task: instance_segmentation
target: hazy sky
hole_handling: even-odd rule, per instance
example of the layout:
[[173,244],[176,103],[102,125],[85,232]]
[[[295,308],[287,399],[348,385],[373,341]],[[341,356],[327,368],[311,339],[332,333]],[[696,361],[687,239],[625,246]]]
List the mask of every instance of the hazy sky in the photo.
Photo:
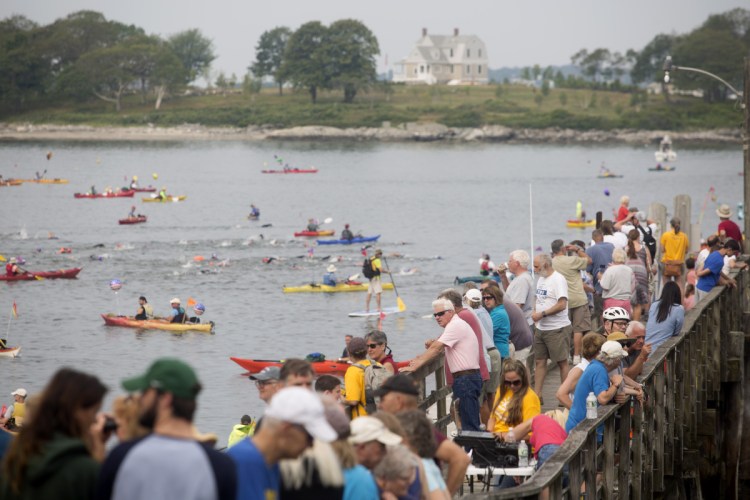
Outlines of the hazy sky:
[[86,9],[102,12],[108,19],[139,26],[151,34],[168,35],[191,28],[199,28],[206,37],[212,39],[217,56],[212,69],[243,75],[254,58],[254,49],[262,32],[278,26],[287,26],[294,30],[305,22],[317,20],[327,25],[338,19],[351,18],[362,21],[377,37],[382,51],[378,59],[378,71],[385,71],[386,54],[389,65],[406,56],[424,28],[434,34],[449,34],[457,27],[462,34],[476,34],[486,43],[490,67],[568,64],[570,56],[582,48],[593,49],[601,47],[623,52],[630,48],[640,50],[658,33],[684,33],[698,27],[711,14],[725,12],[737,7],[750,8],[747,0],[532,0],[507,2],[502,0],[458,1],[388,0],[275,0],[268,1],[214,0],[0,0],[0,19],[19,13],[41,24],[47,24],[72,12]]

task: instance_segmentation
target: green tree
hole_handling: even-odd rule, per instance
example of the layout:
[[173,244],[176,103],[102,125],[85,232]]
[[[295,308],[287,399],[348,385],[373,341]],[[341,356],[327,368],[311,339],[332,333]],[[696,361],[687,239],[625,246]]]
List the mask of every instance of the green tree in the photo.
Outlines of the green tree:
[[169,37],[168,42],[174,53],[180,60],[186,71],[184,79],[184,84],[189,84],[199,77],[207,75],[212,62],[216,57],[213,50],[213,44],[211,40],[203,36],[199,29],[190,29],[176,34]]
[[220,71],[218,74],[216,79],[214,83],[217,88],[221,91],[222,95],[225,95],[228,87],[229,86],[227,77],[223,71]]
[[20,110],[31,100],[43,95],[50,75],[49,66],[49,60],[35,49],[35,39],[39,31],[37,25],[23,16],[14,16],[0,21],[0,79],[0,104],[2,108],[12,111]]
[[287,43],[280,72],[282,79],[292,82],[295,87],[304,88],[309,92],[312,103],[316,103],[319,89],[330,88],[331,84],[332,68],[332,62],[327,59],[327,53],[325,45],[328,29],[318,21],[311,21],[302,25],[292,34]]
[[523,67],[521,73],[521,79],[528,80],[532,80],[532,76],[531,69],[528,67]]
[[549,81],[547,80],[543,80],[541,88],[541,92],[544,97],[548,96],[550,92],[550,88]]
[[249,68],[255,77],[272,76],[278,86],[279,95],[283,94],[283,84],[285,80],[281,71],[284,53],[289,39],[292,33],[290,29],[286,27],[277,27],[272,30],[267,31],[262,34],[256,47],[256,61],[252,63]]
[[655,37],[639,52],[631,54],[634,58],[634,62],[630,71],[631,80],[636,84],[660,80],[663,76],[662,67],[666,56],[670,54],[677,37],[672,35],[668,35],[660,34]]
[[344,103],[351,103],[359,91],[370,87],[376,80],[376,65],[375,56],[380,53],[377,39],[369,29],[359,21],[348,19],[333,22],[328,29],[325,43],[326,59],[330,62],[332,70],[331,81],[333,88],[341,88],[344,92]]
[[539,64],[535,64],[532,69],[532,76],[534,80],[537,80],[540,76],[542,74],[542,70]]
[[590,78],[594,82],[596,82],[599,76],[607,66],[611,57],[609,50],[604,48],[598,48],[582,59],[581,64],[583,74]]
[[255,78],[252,72],[248,72],[243,79],[242,88],[243,94],[248,94],[251,96],[251,100],[254,101],[256,95],[260,93],[262,89],[262,79],[258,78]]

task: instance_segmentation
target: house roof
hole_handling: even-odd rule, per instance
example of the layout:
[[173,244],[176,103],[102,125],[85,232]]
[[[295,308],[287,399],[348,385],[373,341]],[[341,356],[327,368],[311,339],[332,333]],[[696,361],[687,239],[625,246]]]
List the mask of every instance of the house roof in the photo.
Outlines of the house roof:
[[[413,49],[407,57],[402,60],[402,63],[410,62],[415,63],[423,62],[431,64],[438,63],[460,63],[465,59],[463,55],[465,46],[478,42],[484,46],[483,42],[477,37],[473,35],[460,35],[456,36],[448,35],[426,35],[417,41]],[[445,49],[454,49],[454,53],[453,58],[449,56]],[[486,59],[486,55],[480,58],[481,59]]]

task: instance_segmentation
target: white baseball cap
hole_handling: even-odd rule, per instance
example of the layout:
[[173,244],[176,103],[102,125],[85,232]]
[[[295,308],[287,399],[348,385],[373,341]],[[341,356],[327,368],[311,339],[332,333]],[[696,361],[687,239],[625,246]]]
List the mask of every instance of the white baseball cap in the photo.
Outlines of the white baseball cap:
[[328,442],[335,440],[338,435],[328,422],[326,418],[323,405],[318,395],[311,390],[298,387],[289,387],[281,390],[275,394],[265,412],[265,416],[289,423],[300,425],[312,436],[317,439]]
[[179,298],[173,298],[172,300],[171,298],[170,304],[171,304],[175,303],[180,304],[181,302]]
[[470,289],[465,293],[465,297],[467,301],[476,302],[481,302],[482,298],[482,292],[478,289]]
[[27,393],[26,389],[22,388],[18,388],[18,389],[11,393],[11,395],[16,396],[26,397],[27,395]]
[[382,421],[374,417],[367,416],[363,416],[352,421],[351,426],[351,435],[348,441],[353,444],[360,444],[373,441],[377,441],[385,445],[395,445],[402,442],[401,436],[397,435],[386,428]]
[[606,341],[601,348],[601,352],[605,353],[608,357],[612,358],[621,357],[626,357],[627,353],[622,347],[620,343],[616,341]]

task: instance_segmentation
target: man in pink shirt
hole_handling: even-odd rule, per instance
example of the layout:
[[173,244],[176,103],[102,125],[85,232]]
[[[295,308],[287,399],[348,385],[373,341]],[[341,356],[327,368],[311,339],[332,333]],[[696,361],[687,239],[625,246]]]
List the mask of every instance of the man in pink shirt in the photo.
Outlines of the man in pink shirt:
[[452,376],[453,399],[458,401],[458,411],[463,430],[480,431],[479,400],[481,394],[482,382],[480,371],[480,345],[474,332],[470,326],[456,314],[453,304],[449,299],[438,299],[432,302],[434,316],[437,322],[444,330],[443,334],[437,339],[431,339],[425,342],[426,351],[413,359],[408,366],[401,369],[399,373],[406,373],[413,372],[437,357],[444,351],[448,370]]

